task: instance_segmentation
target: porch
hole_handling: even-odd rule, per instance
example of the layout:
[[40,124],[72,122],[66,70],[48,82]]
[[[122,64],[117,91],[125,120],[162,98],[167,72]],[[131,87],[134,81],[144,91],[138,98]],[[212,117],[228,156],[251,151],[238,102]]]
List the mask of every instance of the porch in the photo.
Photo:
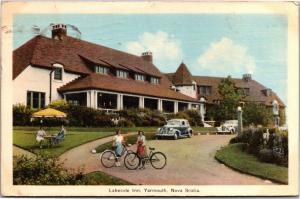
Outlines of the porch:
[[109,113],[119,110],[134,108],[147,108],[153,110],[158,110],[167,113],[176,113],[180,111],[184,111],[189,109],[193,109],[198,110],[199,108],[199,104],[195,103],[180,101],[171,99],[167,99],[145,96],[135,95],[122,93],[118,93],[109,91],[95,90],[90,90],[86,91],[68,92],[63,94],[65,100],[72,104],[76,105],[85,106],[97,109],[104,110]]

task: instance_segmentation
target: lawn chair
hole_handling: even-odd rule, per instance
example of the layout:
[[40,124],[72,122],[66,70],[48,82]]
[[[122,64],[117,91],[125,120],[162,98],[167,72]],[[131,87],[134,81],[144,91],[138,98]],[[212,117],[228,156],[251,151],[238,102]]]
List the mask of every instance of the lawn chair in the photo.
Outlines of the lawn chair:
[[65,137],[65,133],[64,130],[61,130],[56,136],[52,138],[52,145],[56,145],[63,141]]

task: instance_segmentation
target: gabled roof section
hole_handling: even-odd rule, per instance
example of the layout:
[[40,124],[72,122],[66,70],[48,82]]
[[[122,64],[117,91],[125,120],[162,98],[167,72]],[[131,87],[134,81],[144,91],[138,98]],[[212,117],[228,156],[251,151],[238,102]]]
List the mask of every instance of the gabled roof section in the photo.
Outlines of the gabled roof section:
[[193,81],[192,76],[186,65],[182,62],[173,76],[172,81],[174,85],[181,85],[192,84]]
[[131,79],[116,78],[112,76],[108,75],[97,74],[93,73],[85,77],[80,78],[65,85],[58,89],[58,91],[63,93],[69,91],[73,91],[91,89],[98,89],[125,93],[142,95],[162,98],[182,100],[183,101],[193,102],[197,103],[199,100],[192,98],[180,93],[170,89],[170,88],[165,86],[165,83],[158,85],[154,85],[148,82],[142,82]]
[[130,70],[158,77],[162,77],[162,75],[158,69],[151,63],[146,61],[141,57],[129,54],[121,51],[95,44],[85,41],[68,36],[64,37],[63,40],[58,40],[49,38],[42,36],[36,36],[17,49],[13,53],[13,59],[14,66],[13,79],[15,78],[29,65],[47,68],[51,68],[53,63],[61,63],[66,71],[83,74],[89,74],[93,72],[86,64],[83,58],[85,58],[95,63],[106,64],[113,66],[117,66],[120,68],[126,68]]

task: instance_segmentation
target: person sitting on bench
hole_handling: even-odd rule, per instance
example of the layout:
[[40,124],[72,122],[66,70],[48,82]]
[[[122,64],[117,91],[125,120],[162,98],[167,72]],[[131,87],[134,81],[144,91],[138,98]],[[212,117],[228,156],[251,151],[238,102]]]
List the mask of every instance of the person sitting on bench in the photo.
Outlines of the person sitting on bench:
[[65,130],[63,125],[62,124],[60,132],[52,139],[52,144],[57,144],[62,141],[64,140]]

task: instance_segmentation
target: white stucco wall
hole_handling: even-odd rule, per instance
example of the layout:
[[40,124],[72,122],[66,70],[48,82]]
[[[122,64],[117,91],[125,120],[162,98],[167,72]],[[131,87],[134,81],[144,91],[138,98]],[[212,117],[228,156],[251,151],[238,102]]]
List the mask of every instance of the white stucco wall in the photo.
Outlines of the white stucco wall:
[[[13,102],[14,104],[21,103],[25,105],[26,105],[27,97],[27,91],[45,92],[45,100],[46,106],[49,102],[49,91],[50,85],[49,76],[50,70],[46,69],[37,68],[37,67],[28,66],[26,69],[13,80]],[[57,91],[57,87],[58,88],[73,80],[78,77],[79,77],[79,75],[68,73],[63,70],[62,79],[62,81],[53,79],[54,73],[52,73],[52,101],[54,100],[61,99],[61,97]]]
[[194,87],[191,85],[189,86],[176,86],[176,89],[178,89],[180,93],[184,94],[185,95],[189,96],[193,98],[197,98],[197,92],[196,88],[197,90],[196,86],[194,91]]

